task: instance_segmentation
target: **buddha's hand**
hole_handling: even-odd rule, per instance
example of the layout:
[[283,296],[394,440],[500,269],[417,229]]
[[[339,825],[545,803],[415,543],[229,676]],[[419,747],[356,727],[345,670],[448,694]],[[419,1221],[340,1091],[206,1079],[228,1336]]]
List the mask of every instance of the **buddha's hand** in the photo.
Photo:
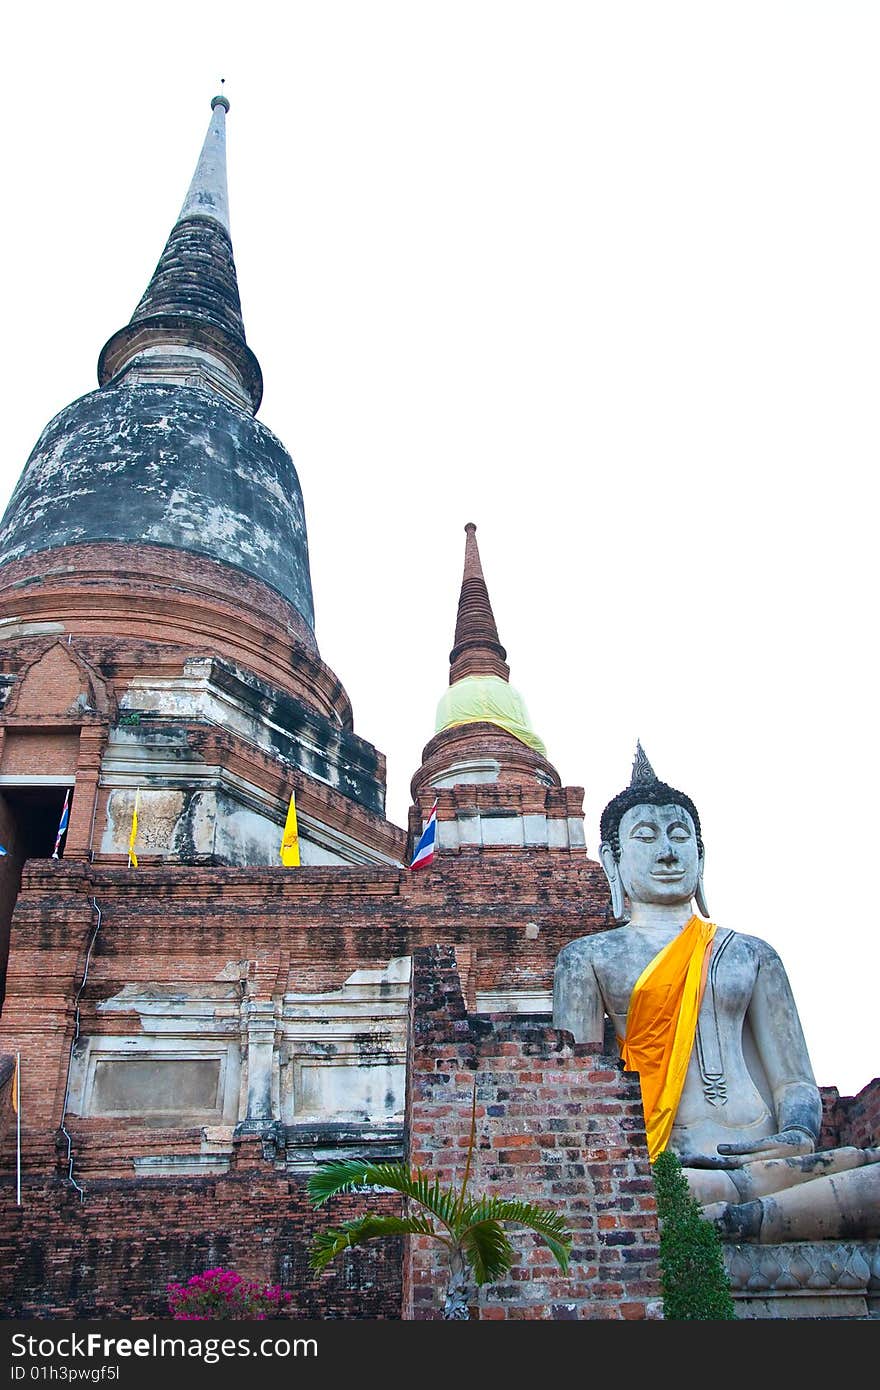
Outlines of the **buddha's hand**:
[[776,1134],[749,1141],[718,1145],[718,1154],[726,1156],[736,1156],[743,1160],[782,1158],[790,1158],[813,1153],[815,1149],[815,1142],[811,1135],[800,1129],[787,1129]]
[[678,1154],[679,1160],[683,1168],[690,1168],[724,1170],[737,1168],[741,1166],[741,1159],[727,1156],[723,1157],[719,1156],[722,1146],[719,1146],[719,1153],[709,1154],[698,1152],[682,1152]]

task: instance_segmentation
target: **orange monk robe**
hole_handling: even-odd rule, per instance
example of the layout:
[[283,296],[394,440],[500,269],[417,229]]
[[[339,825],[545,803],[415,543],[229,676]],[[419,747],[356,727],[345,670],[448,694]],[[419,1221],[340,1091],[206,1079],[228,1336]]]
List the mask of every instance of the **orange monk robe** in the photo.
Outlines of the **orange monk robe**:
[[626,1071],[639,1072],[650,1161],[654,1160],[668,1145],[694,1043],[697,1019],[706,979],[712,942],[717,926],[694,915],[676,937],[653,958],[635,984],[628,1009],[625,1040],[619,1040]]

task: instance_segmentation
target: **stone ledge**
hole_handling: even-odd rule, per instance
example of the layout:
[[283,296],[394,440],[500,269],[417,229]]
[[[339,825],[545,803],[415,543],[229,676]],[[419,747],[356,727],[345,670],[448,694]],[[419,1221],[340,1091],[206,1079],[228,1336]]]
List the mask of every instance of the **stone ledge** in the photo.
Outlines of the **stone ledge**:
[[795,1242],[777,1245],[743,1244],[724,1246],[724,1260],[739,1318],[867,1318],[880,1315],[880,1241],[833,1241]]

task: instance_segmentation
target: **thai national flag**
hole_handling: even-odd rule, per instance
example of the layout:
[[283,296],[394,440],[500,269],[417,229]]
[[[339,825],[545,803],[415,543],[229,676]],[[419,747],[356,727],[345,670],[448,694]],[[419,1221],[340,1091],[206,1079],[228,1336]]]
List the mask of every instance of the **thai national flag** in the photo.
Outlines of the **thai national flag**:
[[411,870],[423,868],[432,862],[435,850],[437,823],[436,817],[437,809],[436,799],[424,830],[416,846],[414,856],[410,866]]
[[69,802],[70,792],[68,787],[66,792],[62,811],[55,842],[52,858],[57,859],[59,856],[59,851],[61,840],[68,827],[69,817]]

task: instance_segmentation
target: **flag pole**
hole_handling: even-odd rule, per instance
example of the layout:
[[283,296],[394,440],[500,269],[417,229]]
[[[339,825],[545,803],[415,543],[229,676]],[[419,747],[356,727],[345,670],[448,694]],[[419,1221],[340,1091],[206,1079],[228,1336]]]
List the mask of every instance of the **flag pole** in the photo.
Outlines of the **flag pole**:
[[20,1053],[16,1053],[16,1067],[17,1099],[16,1110],[17,1132],[17,1205],[21,1206],[21,1093],[20,1070]]
[[59,859],[59,851],[62,837],[66,832],[69,819],[69,810],[70,788],[68,787],[66,791],[54,847],[53,853],[51,857],[55,860]]

